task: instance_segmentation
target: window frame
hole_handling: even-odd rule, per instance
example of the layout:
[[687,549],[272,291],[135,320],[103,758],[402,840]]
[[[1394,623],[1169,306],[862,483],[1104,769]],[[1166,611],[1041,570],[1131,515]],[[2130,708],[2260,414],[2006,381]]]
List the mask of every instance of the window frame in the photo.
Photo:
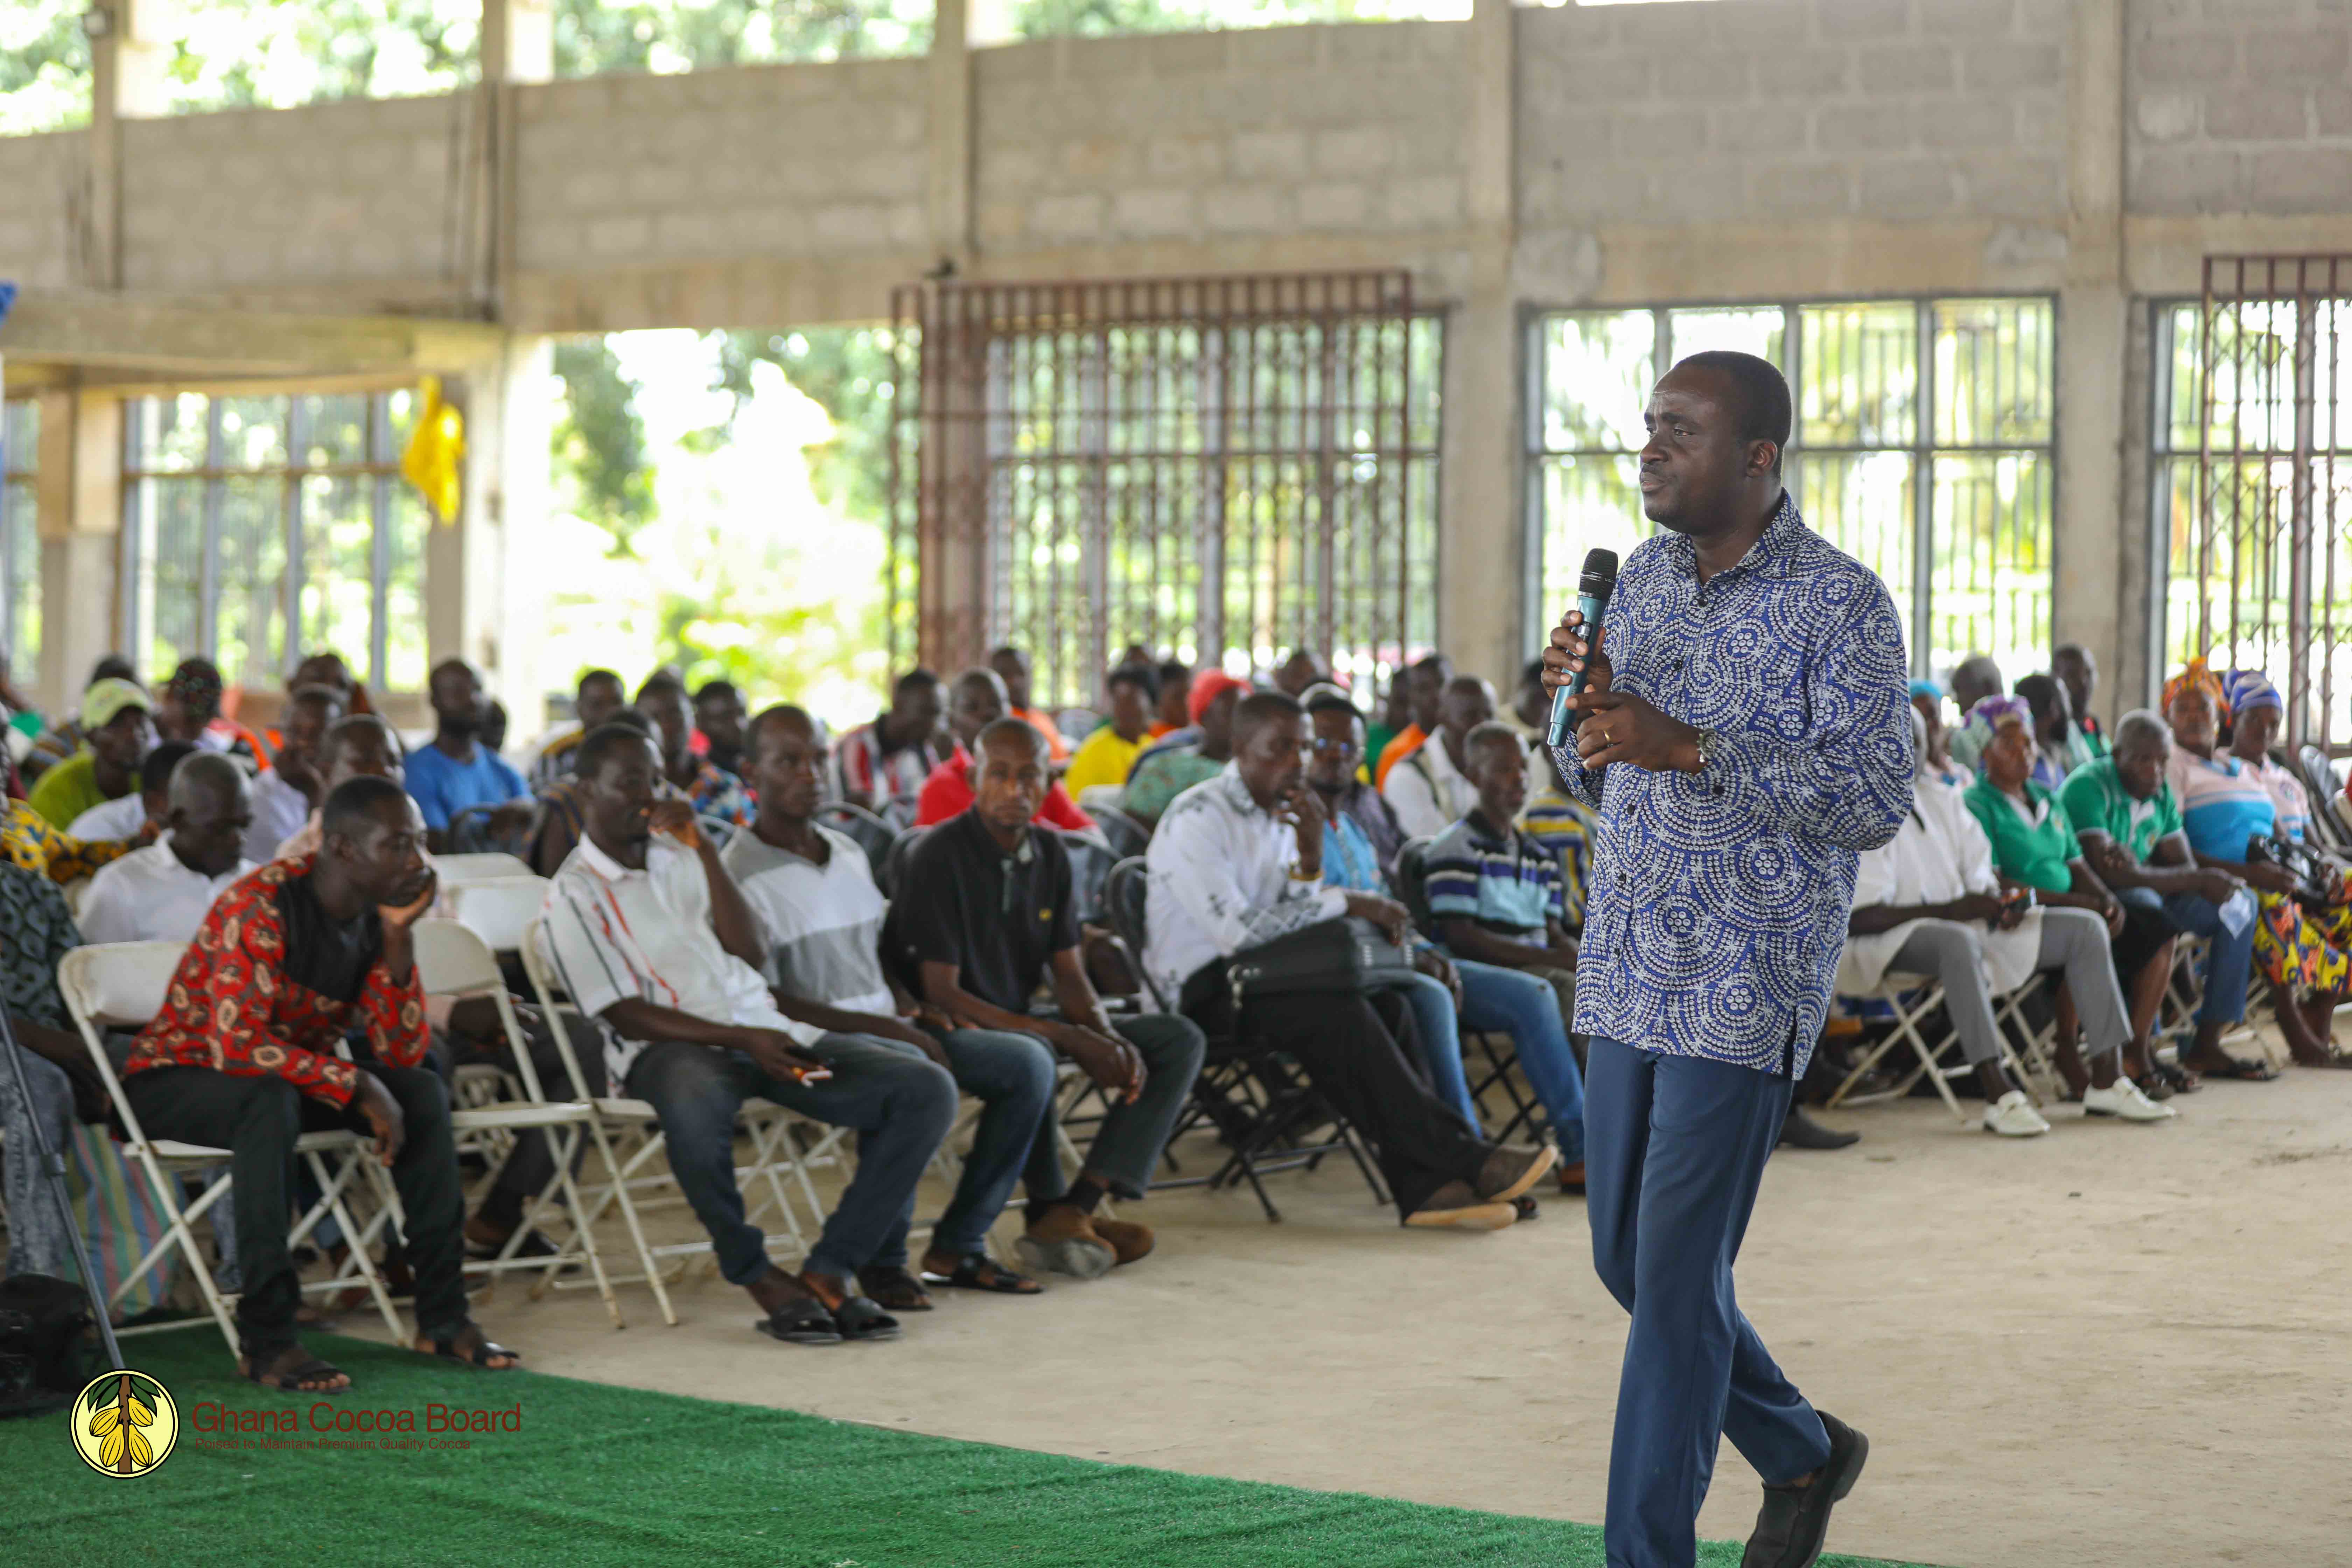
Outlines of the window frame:
[[[38,514],[38,481],[40,405],[37,395],[28,394],[0,399],[0,658],[6,658],[9,679],[21,689],[37,679],[38,644],[19,649],[18,603],[37,605],[42,588],[42,554]],[[9,518],[19,489],[28,493],[34,520],[29,560],[17,560]],[[19,443],[7,440],[7,428],[21,422],[29,428],[29,438]],[[29,419],[23,418],[18,410],[29,411]]]
[[[394,532],[400,522],[393,491],[402,479],[400,443],[391,399],[413,389],[406,381],[362,384],[269,385],[250,390],[222,384],[143,389],[122,405],[120,580],[115,619],[119,645],[141,658],[155,638],[152,563],[145,559],[142,517],[148,481],[194,481],[203,485],[196,641],[175,654],[218,660],[222,603],[222,514],[227,487],[232,482],[277,481],[279,539],[284,563],[275,599],[285,643],[273,672],[282,683],[309,650],[302,647],[303,596],[306,586],[304,483],[316,479],[348,480],[359,488],[370,521],[368,627],[364,650],[342,649],[350,658],[364,652],[364,680],[379,694],[396,689],[390,678],[388,616]],[[204,461],[187,468],[141,465],[150,403],[182,395],[205,399]],[[278,423],[284,460],[251,467],[234,466],[224,459],[222,407],[226,400],[282,399],[285,406]],[[366,408],[360,459],[314,463],[304,460],[310,438],[310,398],[363,397]],[[419,574],[429,572],[430,519],[418,501],[415,551]],[[223,669],[229,685],[241,684],[247,671]],[[419,596],[429,599],[429,580]]]
[[[2060,514],[2063,305],[2056,290],[1955,290],[1940,292],[1661,300],[1612,304],[1528,305],[1522,309],[1523,402],[1521,464],[1523,582],[1522,641],[1544,635],[1551,609],[1545,602],[1546,463],[1553,458],[1638,457],[1639,448],[1551,447],[1545,443],[1549,322],[1562,317],[1650,313],[1654,332],[1650,355],[1660,374],[1674,363],[1673,318],[1678,312],[1778,310],[1780,313],[1781,357],[1792,400],[1792,429],[1786,453],[1793,458],[1901,454],[1913,463],[1910,601],[1905,629],[1913,675],[1929,677],[1934,611],[1936,458],[2029,454],[2043,459],[2048,485],[2050,618],[2042,630],[2044,643],[2054,637],[2055,597],[2063,533]],[[2049,311],[2049,431],[2042,442],[1938,443],[1935,429],[1937,308],[1960,302],[2042,305]],[[1805,309],[1911,306],[1918,380],[1910,441],[1905,445],[1810,445],[1804,441],[1803,368]]]

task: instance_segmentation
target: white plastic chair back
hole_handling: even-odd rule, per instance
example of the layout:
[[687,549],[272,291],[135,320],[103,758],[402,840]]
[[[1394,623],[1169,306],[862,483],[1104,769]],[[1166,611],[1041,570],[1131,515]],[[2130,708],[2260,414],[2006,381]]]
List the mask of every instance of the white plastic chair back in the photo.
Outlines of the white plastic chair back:
[[95,1026],[134,1028],[144,1026],[162,1009],[173,977],[185,952],[185,943],[158,942],[81,946],[68,952],[59,966],[59,984],[70,1005]]
[[527,927],[538,917],[550,884],[547,879],[527,875],[458,886],[447,895],[452,915],[495,952],[520,951]]
[[414,958],[425,989],[430,994],[467,995],[480,994],[503,986],[502,973],[495,956],[482,937],[457,920],[427,919],[419,921],[413,930]]
[[444,889],[478,883],[532,876],[530,865],[515,856],[501,851],[437,855],[434,858],[434,868]]

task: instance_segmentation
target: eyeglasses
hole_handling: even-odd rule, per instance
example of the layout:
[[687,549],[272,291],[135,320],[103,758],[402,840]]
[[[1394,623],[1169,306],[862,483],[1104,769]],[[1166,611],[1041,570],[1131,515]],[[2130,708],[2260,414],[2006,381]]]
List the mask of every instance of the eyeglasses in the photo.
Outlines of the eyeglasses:
[[1359,743],[1353,739],[1338,739],[1327,737],[1317,737],[1309,742],[1312,750],[1318,754],[1353,754],[1359,751]]

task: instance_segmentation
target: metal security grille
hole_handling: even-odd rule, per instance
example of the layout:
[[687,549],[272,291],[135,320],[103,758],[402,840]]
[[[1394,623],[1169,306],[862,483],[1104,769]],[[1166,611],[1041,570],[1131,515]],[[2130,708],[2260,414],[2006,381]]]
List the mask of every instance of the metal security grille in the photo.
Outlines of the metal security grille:
[[2172,348],[2162,444],[2175,451],[2193,445],[2194,462],[2176,466],[2168,611],[2170,654],[2205,658],[2215,669],[2260,668],[2276,681],[2286,698],[2286,742],[2352,750],[2352,256],[2240,256],[2206,258],[2202,301],[2195,312],[2193,357]]
[[957,668],[1005,641],[1031,653],[1040,702],[1095,701],[1102,673],[1129,644],[1193,663],[1270,668],[1289,647],[1311,647],[1356,679],[1382,676],[1434,635],[1440,321],[1414,307],[1406,273],[1363,272],[1025,284],[932,283],[899,289],[893,300],[899,370],[890,455],[891,521],[887,604],[894,663]]

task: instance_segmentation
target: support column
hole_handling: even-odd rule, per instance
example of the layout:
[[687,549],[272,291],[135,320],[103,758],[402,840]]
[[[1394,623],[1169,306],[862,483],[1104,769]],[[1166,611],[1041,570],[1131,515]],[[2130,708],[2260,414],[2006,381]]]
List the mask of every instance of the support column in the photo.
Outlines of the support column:
[[[40,594],[42,630],[37,696],[47,713],[63,713],[76,709],[90,668],[117,644],[119,541],[122,510],[122,402],[113,397],[61,389],[40,394],[40,429],[37,489],[37,522],[41,549]],[[144,649],[123,648],[137,663]]]
[[2122,0],[2074,0],[2068,100],[2069,250],[2058,316],[2058,469],[2055,523],[2054,642],[2079,642],[2092,653],[2104,675],[2095,704],[2107,721],[2154,694],[2141,637],[2126,637],[2126,626],[2140,618],[2126,605],[2120,540],[2146,521],[2123,486],[2128,308],[2122,267],[2125,15]]
[[107,31],[90,40],[92,101],[88,138],[87,227],[81,247],[80,271],[85,287],[112,290],[123,287],[122,216],[122,120],[157,116],[165,111],[172,48],[164,37],[173,12],[167,0],[100,0],[91,14],[108,18]]
[[478,307],[486,320],[500,319],[514,265],[515,171],[520,137],[517,86],[549,81],[552,77],[552,0],[481,0],[480,68],[471,134],[473,176],[467,196],[470,216],[468,270]]
[[929,169],[927,203],[931,246],[939,259],[952,262],[960,271],[968,270],[973,253],[973,88],[970,43],[972,0],[935,0],[934,35],[929,57]]
[[1510,0],[1475,0],[1467,42],[1466,213],[1470,236],[1465,292],[1449,320],[1445,363],[1438,596],[1438,640],[1462,671],[1486,675],[1507,700],[1517,669],[1534,650],[1535,629],[1523,608],[1533,599],[1520,478],[1522,464],[1519,321],[1510,277],[1515,226],[1516,62],[1514,7]]

